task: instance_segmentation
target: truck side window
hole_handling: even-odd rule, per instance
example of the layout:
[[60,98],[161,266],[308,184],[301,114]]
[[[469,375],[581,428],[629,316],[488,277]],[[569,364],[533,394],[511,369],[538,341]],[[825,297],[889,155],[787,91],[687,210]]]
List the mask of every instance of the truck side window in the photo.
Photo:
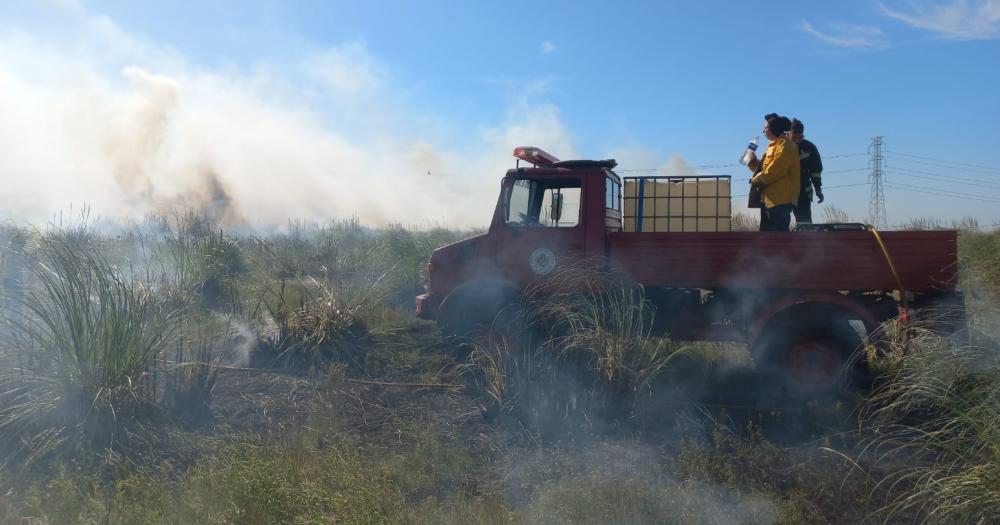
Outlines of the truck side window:
[[[541,224],[547,227],[573,227],[579,225],[580,201],[580,188],[574,188],[554,188],[546,189],[543,198],[541,209]],[[561,195],[562,202],[561,213],[557,219],[551,215],[552,209],[552,205],[555,195]]]
[[620,198],[620,185],[615,180],[610,177],[606,177],[606,208],[620,211],[621,207]]

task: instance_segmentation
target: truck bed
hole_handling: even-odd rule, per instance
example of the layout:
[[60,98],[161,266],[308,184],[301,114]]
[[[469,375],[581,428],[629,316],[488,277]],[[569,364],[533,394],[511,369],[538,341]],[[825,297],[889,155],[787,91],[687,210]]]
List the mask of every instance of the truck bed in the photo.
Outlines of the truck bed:
[[[887,261],[872,232],[867,231],[802,232],[613,233],[609,235],[609,253],[613,265],[644,285],[683,288],[773,288],[819,290],[893,290],[898,288]],[[957,231],[895,231],[880,233],[906,290],[916,292],[953,291],[957,283]]]

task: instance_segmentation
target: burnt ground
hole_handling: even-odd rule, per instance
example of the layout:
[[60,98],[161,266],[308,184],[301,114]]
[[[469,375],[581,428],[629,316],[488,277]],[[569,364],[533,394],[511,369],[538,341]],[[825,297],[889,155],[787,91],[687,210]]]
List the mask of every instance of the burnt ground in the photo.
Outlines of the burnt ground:
[[[768,378],[757,376],[744,357],[682,360],[649,395],[639,415],[611,423],[574,420],[558,433],[544,432],[518,421],[485,418],[480,398],[470,389],[452,347],[442,342],[436,329],[429,323],[417,322],[376,337],[368,353],[366,374],[346,377],[343,369],[307,374],[236,368],[221,369],[214,394],[212,435],[248,435],[266,442],[309,433],[321,447],[326,440],[349,439],[373,455],[415,453],[431,455],[430,461],[451,461],[449,454],[461,454],[462,480],[440,480],[435,488],[423,486],[409,494],[414,503],[430,496],[498,497],[513,509],[530,509],[565,477],[583,485],[626,478],[669,493],[689,504],[738,509],[762,503],[766,512],[745,516],[735,509],[723,515],[755,522],[785,521],[796,522],[857,522],[880,514],[874,473],[852,459],[866,442],[857,431],[857,414],[848,402],[782,404],[766,391]],[[684,492],[702,485],[710,488],[711,502],[701,501],[703,490]],[[432,434],[434,449],[428,452],[422,433]]]

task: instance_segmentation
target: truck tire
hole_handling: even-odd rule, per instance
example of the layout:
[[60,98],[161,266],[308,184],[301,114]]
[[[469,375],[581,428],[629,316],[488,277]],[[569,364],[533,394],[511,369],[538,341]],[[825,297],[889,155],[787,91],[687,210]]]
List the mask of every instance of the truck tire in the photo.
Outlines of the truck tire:
[[784,388],[786,394],[794,396],[792,400],[834,397],[847,391],[868,388],[870,384],[867,362],[863,354],[863,340],[842,312],[834,308],[817,305],[804,305],[780,314],[770,321],[754,345],[753,352],[763,372],[777,380]]
[[488,280],[467,283],[452,291],[442,302],[438,317],[438,324],[445,338],[464,337],[472,337],[493,324],[498,314],[519,302],[519,292],[510,285],[501,281]]

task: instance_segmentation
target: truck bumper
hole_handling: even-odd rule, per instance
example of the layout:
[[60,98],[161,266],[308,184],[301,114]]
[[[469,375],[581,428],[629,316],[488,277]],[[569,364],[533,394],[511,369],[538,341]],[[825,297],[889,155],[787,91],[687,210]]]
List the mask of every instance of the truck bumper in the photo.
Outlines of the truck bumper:
[[438,308],[440,304],[440,298],[426,293],[417,296],[415,300],[416,310],[416,314],[418,318],[430,320],[436,319],[438,314]]

